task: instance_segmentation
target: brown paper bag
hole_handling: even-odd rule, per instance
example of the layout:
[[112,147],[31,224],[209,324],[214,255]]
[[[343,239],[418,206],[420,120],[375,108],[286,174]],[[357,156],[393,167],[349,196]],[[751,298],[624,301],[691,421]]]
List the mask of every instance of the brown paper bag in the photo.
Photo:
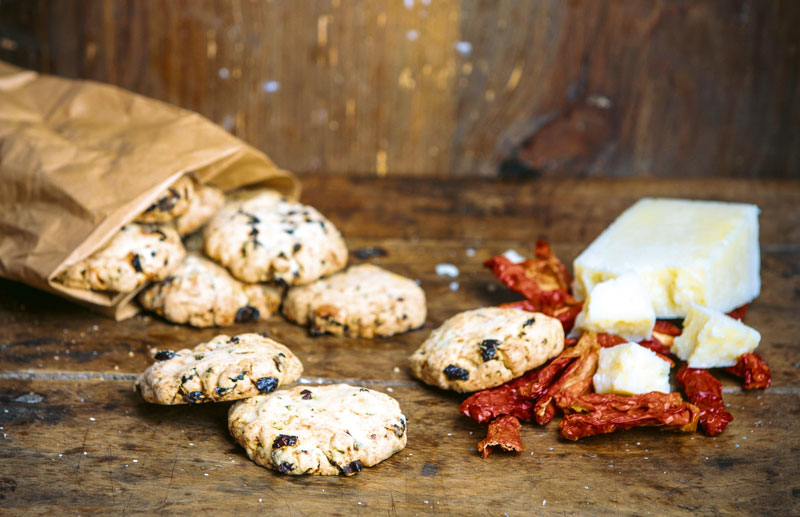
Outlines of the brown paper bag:
[[184,173],[193,172],[199,182],[213,184],[225,190],[256,184],[272,187],[295,199],[299,196],[300,184],[295,176],[276,167],[268,157],[197,114],[108,85],[42,75],[0,62],[0,276],[16,280],[73,300],[120,320],[134,315],[139,307],[132,301],[137,293],[105,293],[70,289],[52,281],[66,266],[86,257],[103,245],[123,226],[148,207],[157,196]]

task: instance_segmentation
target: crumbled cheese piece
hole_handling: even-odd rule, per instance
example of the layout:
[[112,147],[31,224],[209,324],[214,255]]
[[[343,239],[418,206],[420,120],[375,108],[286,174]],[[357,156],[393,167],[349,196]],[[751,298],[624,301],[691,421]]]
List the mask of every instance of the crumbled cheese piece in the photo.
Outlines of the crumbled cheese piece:
[[577,317],[575,327],[589,331],[610,333],[631,341],[636,341],[650,338],[655,322],[655,313],[647,289],[636,273],[628,273],[615,278],[597,284],[586,299],[582,312]]
[[689,367],[696,368],[706,368],[734,366],[742,354],[753,352],[759,344],[761,337],[759,332],[743,323],[720,312],[696,305],[692,305],[685,320],[682,334],[675,339],[672,349],[679,358],[688,362]]
[[458,267],[452,264],[446,263],[440,263],[435,266],[435,271],[437,275],[442,276],[446,276],[455,278],[459,276],[459,271]]
[[760,292],[760,261],[758,237],[758,206],[747,204],[671,199],[655,199],[645,198],[630,207],[611,224],[574,262],[576,298],[582,299],[598,283],[631,271],[638,272],[649,292],[657,318],[685,317],[692,302],[726,312],[753,300]]
[[516,250],[512,249],[507,249],[502,255],[512,262],[515,263],[520,263],[526,260],[523,256],[519,254]]
[[629,342],[609,348],[602,348],[599,353],[598,368],[592,380],[597,393],[614,393],[626,395],[639,394],[654,391],[669,393],[669,363],[662,359],[654,352],[633,342]]

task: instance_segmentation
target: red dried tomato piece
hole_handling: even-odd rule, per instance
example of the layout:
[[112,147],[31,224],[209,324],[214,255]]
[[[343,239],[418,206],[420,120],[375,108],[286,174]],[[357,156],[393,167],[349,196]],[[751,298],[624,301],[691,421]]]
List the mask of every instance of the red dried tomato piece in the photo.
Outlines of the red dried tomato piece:
[[495,276],[512,290],[523,295],[527,300],[502,305],[506,307],[514,307],[533,312],[540,312],[559,319],[567,332],[573,327],[575,318],[581,309],[582,303],[572,296],[570,286],[572,278],[566,267],[552,252],[548,243],[541,240],[536,243],[535,253],[536,258],[526,260],[521,263],[514,263],[504,256],[496,256],[484,262],[484,266],[490,268]]
[[459,409],[461,413],[481,423],[488,421],[503,415],[512,415],[523,420],[529,419],[532,413],[533,403],[530,397],[519,394],[520,387],[536,383],[541,370],[537,369],[528,372],[521,377],[497,387],[476,392],[462,402]]
[[523,376],[497,387],[484,390],[475,393],[463,401],[459,409],[461,413],[482,423],[503,415],[511,415],[523,420],[531,419],[534,401],[538,398],[551,386],[562,372],[576,359],[587,353],[591,348],[592,344],[596,338],[594,333],[585,333],[575,346],[565,348],[560,355],[543,366],[525,373]]
[[733,310],[727,314],[728,316],[738,320],[743,321],[746,315],[749,305],[745,304]]
[[597,336],[597,341],[601,348],[610,348],[627,342],[627,340],[621,337],[614,335],[606,333],[598,333]]
[[475,393],[463,401],[459,409],[461,413],[482,423],[503,415],[511,415],[522,420],[531,419],[534,402],[550,385],[558,375],[566,368],[573,358],[559,356],[545,366],[529,371],[521,377],[494,388],[483,390]]
[[483,458],[488,457],[492,451],[492,447],[499,447],[506,451],[522,451],[523,447],[521,442],[520,435],[521,424],[515,416],[505,415],[491,421],[488,426],[487,435],[483,440],[478,443],[478,448]]
[[597,368],[600,346],[597,333],[585,332],[573,349],[569,350],[569,354],[577,357],[569,366],[557,381],[552,384],[538,399],[534,407],[534,414],[539,425],[545,425],[551,421],[556,412],[556,406],[562,407],[561,402],[587,393],[592,385],[592,378]]
[[746,353],[739,357],[736,366],[725,368],[725,370],[739,377],[743,377],[743,390],[766,389],[771,385],[771,372],[769,367],[765,361],[758,355],[754,353]]
[[713,436],[720,434],[733,419],[731,413],[726,410],[722,398],[722,387],[718,380],[713,377],[708,370],[690,368],[684,364],[678,371],[676,378],[682,386],[688,400],[700,407],[700,422],[706,435]]
[[614,432],[619,429],[625,430],[642,426],[663,426],[667,429],[688,432],[695,431],[700,412],[696,405],[683,401],[679,393],[650,392],[643,394],[630,396],[590,393],[575,397],[568,401],[565,409],[566,413],[560,424],[562,436],[573,441],[583,437]]

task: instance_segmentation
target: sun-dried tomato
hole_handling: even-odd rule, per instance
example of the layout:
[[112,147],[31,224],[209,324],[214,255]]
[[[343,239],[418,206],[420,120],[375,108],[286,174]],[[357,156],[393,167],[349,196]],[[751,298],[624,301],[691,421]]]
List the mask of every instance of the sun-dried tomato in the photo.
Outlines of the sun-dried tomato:
[[553,381],[562,370],[571,362],[572,358],[557,358],[545,366],[527,372],[522,376],[497,387],[484,390],[475,393],[462,402],[459,411],[463,414],[479,422],[483,423],[503,415],[511,415],[523,420],[531,419],[534,401]]
[[600,347],[605,348],[610,348],[627,342],[627,340],[619,336],[614,335],[606,333],[598,333],[597,336],[597,341]]
[[505,415],[491,421],[489,424],[486,438],[479,442],[478,447],[482,457],[485,458],[489,456],[495,446],[507,451],[522,451],[523,448],[520,437],[520,431],[521,425],[519,421],[515,416]]
[[562,436],[573,441],[583,437],[609,433],[621,429],[625,430],[642,426],[662,426],[666,429],[691,432],[696,429],[700,411],[694,404],[683,401],[679,393],[650,392],[643,394],[629,396],[589,393],[565,401],[567,413],[562,420],[560,425]]
[[722,387],[718,380],[713,377],[707,369],[693,369],[684,364],[678,371],[676,378],[681,385],[688,400],[700,408],[700,422],[706,435],[713,436],[720,434],[733,419],[731,413],[726,410],[722,398]]
[[657,341],[661,346],[660,350],[651,349],[664,355],[670,355],[670,350],[674,343],[674,339],[682,333],[682,329],[673,323],[663,320],[656,320],[652,334],[652,340]]
[[503,255],[496,256],[484,262],[484,266],[492,269],[494,275],[512,290],[523,295],[527,300],[502,305],[506,307],[513,307],[533,312],[540,312],[559,319],[567,332],[573,327],[575,318],[581,309],[582,303],[572,296],[570,286],[572,278],[566,267],[552,252],[548,243],[541,240],[536,243],[535,253],[536,258],[526,260],[520,263],[514,263]]
[[582,395],[588,392],[592,385],[592,378],[597,368],[600,346],[597,333],[592,332],[586,332],[581,337],[576,346],[566,351],[566,355],[577,358],[567,368],[558,380],[551,384],[549,388],[538,398],[534,406],[534,414],[538,425],[544,425],[550,422],[555,415],[557,405],[561,407],[559,401]]
[[745,304],[727,313],[728,316],[738,320],[743,321],[746,315],[749,305]]
[[512,415],[521,420],[527,420],[531,418],[535,400],[548,388],[578,355],[577,346],[567,348],[557,357],[544,366],[527,372],[522,376],[497,387],[484,390],[475,393],[463,401],[459,409],[461,413],[482,423],[503,415]]
[[739,357],[737,364],[732,367],[725,368],[725,370],[739,377],[743,377],[743,390],[766,389],[771,385],[771,372],[769,367],[765,361],[758,355],[754,353],[746,353]]

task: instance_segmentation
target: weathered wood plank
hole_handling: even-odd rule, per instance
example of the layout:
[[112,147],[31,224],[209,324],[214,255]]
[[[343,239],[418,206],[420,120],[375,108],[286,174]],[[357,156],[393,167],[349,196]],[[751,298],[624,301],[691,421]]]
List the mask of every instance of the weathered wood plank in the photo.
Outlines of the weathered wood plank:
[[[221,330],[227,333],[265,330],[294,349],[305,365],[304,382],[359,382],[397,397],[411,423],[408,449],[354,478],[292,478],[276,475],[251,463],[229,437],[224,423],[228,405],[162,407],[145,404],[131,389],[134,376],[149,364],[149,349],[190,346],[220,332],[172,325],[156,317],[141,316],[119,323],[104,319],[68,302],[12,282],[0,281],[0,482],[0,513],[147,513],[191,511],[311,515],[447,513],[528,515],[532,513],[777,514],[796,508],[800,491],[800,471],[793,459],[800,448],[797,432],[800,355],[796,336],[800,335],[800,231],[796,222],[800,185],[796,182],[694,181],[563,181],[507,182],[377,179],[306,176],[304,199],[325,213],[342,229],[351,250],[376,245],[388,254],[370,260],[420,281],[428,296],[429,316],[425,329],[378,341],[311,336],[278,316]],[[762,294],[752,305],[746,321],[763,333],[760,351],[773,368],[773,387],[765,392],[742,393],[733,377],[719,373],[734,422],[717,439],[640,430],[570,443],[558,438],[557,426],[523,425],[524,453],[480,459],[474,449],[485,428],[456,413],[462,395],[427,388],[408,376],[406,358],[434,327],[457,311],[516,299],[480,266],[485,259],[510,247],[529,254],[536,238],[550,238],[556,252],[568,263],[624,208],[643,195],[666,195],[754,202],[762,206]],[[435,265],[452,262],[461,270],[457,278],[437,276]]]
[[[385,339],[343,339],[330,336],[310,337],[305,329],[289,323],[278,315],[256,323],[244,323],[221,329],[197,329],[171,324],[155,316],[144,315],[119,323],[95,317],[85,309],[18,284],[0,281],[9,297],[0,304],[0,324],[5,329],[0,342],[0,371],[130,374],[141,372],[149,363],[151,350],[191,347],[221,333],[267,332],[276,339],[290,346],[303,362],[306,376],[347,379],[410,380],[406,371],[407,358],[432,330],[455,313],[480,306],[495,305],[520,298],[506,289],[481,267],[482,260],[505,250],[503,246],[476,249],[474,257],[467,256],[463,245],[457,241],[421,241],[415,244],[397,241],[382,244],[388,256],[370,261],[420,281],[429,301],[429,315],[424,329]],[[800,331],[800,320],[792,316],[800,311],[800,278],[795,270],[800,258],[800,250],[793,253],[766,253],[762,273],[762,294],[750,307],[746,321],[763,334],[759,351],[772,366],[775,386],[800,388],[797,381],[800,350],[795,344]],[[453,263],[461,270],[458,278],[437,276],[434,271],[436,263]],[[557,246],[555,251],[566,250],[564,257],[574,256],[579,249],[573,246]],[[726,386],[736,387],[738,382],[723,374]]]
[[[457,397],[415,385],[374,387],[397,398],[410,421],[408,447],[387,461],[352,478],[289,477],[272,473],[250,462],[227,434],[225,405],[162,407],[145,404],[124,381],[17,382],[2,381],[0,420],[2,427],[0,505],[6,512],[60,513],[64,511],[118,513],[184,512],[200,508],[209,513],[277,512],[286,515],[337,515],[428,512],[451,514],[610,513],[641,514],[644,507],[655,514],[724,513],[780,513],[795,507],[799,482],[794,457],[800,450],[792,421],[800,406],[796,394],[771,394],[760,402],[756,393],[727,395],[736,418],[723,435],[714,439],[642,429],[573,443],[559,439],[556,423],[543,428],[526,423],[521,436],[527,450],[518,454],[496,454],[483,461],[473,448],[484,429],[456,413]],[[782,454],[775,456],[775,443],[782,443]]]
[[270,154],[284,168],[304,172],[478,175],[537,170],[553,176],[796,177],[800,174],[800,64],[797,32],[800,10],[795,0],[639,0],[622,2],[478,0],[399,1],[231,2],[220,0],[186,1],[141,0],[136,2],[63,0],[0,2],[0,58],[48,73],[105,81],[197,111]]

